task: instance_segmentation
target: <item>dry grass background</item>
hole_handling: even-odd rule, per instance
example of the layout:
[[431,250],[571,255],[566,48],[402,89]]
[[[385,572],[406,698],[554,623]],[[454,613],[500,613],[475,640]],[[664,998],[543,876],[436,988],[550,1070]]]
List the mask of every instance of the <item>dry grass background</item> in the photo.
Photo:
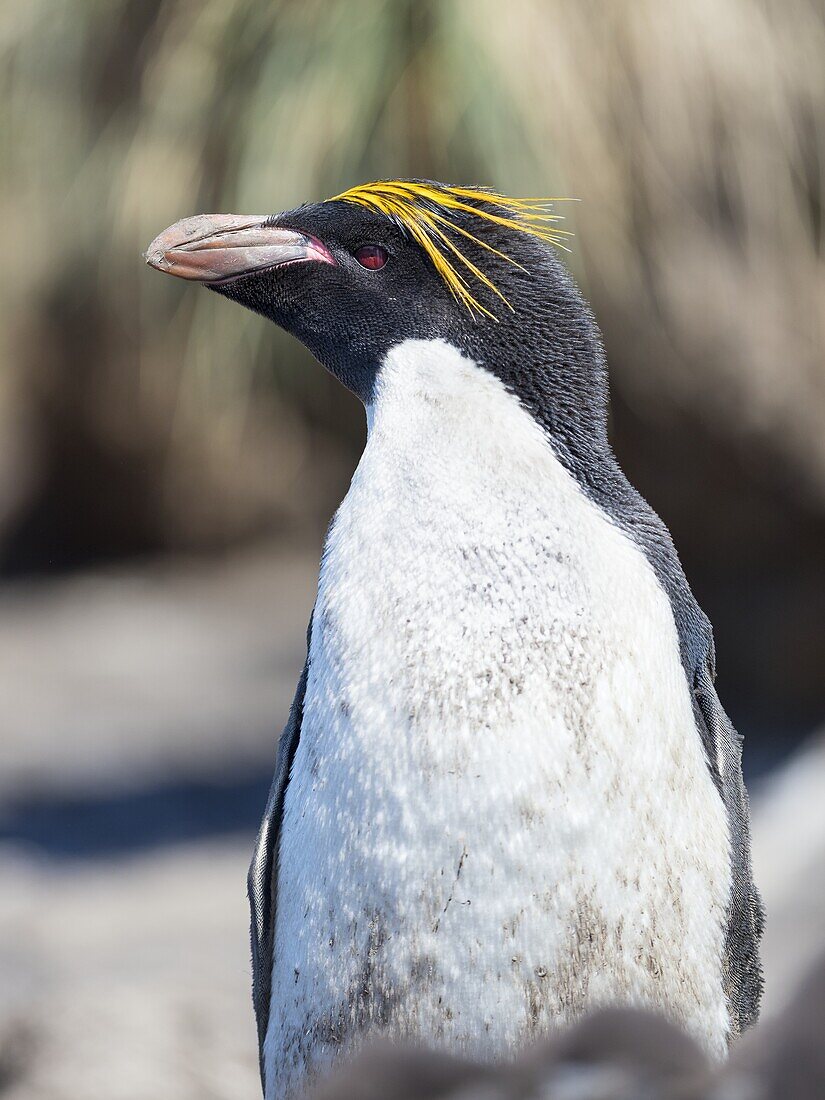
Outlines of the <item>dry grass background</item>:
[[640,400],[686,403],[702,409],[718,432],[759,440],[820,503],[825,489],[825,364],[825,225],[825,8],[812,0],[758,3],[753,0],[691,0],[687,3],[549,4],[517,0],[501,20],[493,3],[465,4],[463,10],[529,124],[524,128],[535,159],[547,162],[540,151],[552,149],[554,164],[564,166],[564,186],[586,200],[576,224],[583,272],[612,343],[614,326],[624,327],[621,382]]
[[[653,421],[685,406],[756,460],[775,464],[818,510],[825,499],[823,201],[825,186],[825,24],[820,0],[640,0],[612,3],[516,0],[505,9],[486,0],[359,0],[352,4],[279,0],[32,0],[0,11],[2,211],[7,254],[0,308],[4,461],[1,515],[13,516],[61,482],[77,499],[74,555],[108,537],[113,551],[225,539],[303,511],[321,513],[335,494],[311,488],[335,477],[321,460],[340,440],[352,452],[360,436],[353,408],[272,326],[212,299],[146,276],[138,256],[157,229],[185,213],[208,208],[270,211],[325,196],[361,178],[413,173],[491,183],[511,193],[568,194],[583,201],[564,208],[577,235],[572,262],[604,327],[617,390]],[[25,548],[35,556],[58,539],[59,521],[41,517]],[[102,491],[96,529],[90,500],[62,467],[69,460]]]

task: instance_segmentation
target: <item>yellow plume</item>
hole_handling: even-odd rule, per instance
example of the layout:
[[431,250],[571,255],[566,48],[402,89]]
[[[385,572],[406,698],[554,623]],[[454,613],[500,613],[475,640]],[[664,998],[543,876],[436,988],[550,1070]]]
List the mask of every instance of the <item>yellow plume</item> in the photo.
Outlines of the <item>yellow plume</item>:
[[[456,234],[521,268],[515,260],[494,248],[456,222],[455,215],[467,213],[512,230],[522,232],[566,250],[562,239],[573,235],[551,224],[563,219],[547,211],[552,199],[517,199],[483,188],[448,187],[422,181],[382,181],[356,186],[326,201],[342,201],[356,204],[381,214],[400,224],[423,249],[457,301],[464,304],[472,315],[482,314],[496,321],[495,315],[480,303],[471,291],[467,275],[472,275],[501,300],[512,311],[513,307],[488,277],[464,255],[450,234]],[[458,262],[467,270],[464,274],[458,267]]]

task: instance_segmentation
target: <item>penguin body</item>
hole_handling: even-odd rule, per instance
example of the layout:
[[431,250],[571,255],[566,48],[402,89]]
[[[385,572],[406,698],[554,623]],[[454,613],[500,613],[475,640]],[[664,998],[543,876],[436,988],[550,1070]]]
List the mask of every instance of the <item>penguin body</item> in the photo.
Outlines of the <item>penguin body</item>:
[[[456,225],[479,244],[471,262],[508,289],[514,316],[467,317],[430,271],[435,261],[403,215],[345,208],[347,199],[270,218],[286,266],[221,281],[215,288],[292,330],[366,404],[368,444],[326,540],[305,668],[279,749],[277,770],[250,874],[255,1002],[266,1100],[284,1100],[373,1035],[417,1040],[493,1059],[594,1006],[617,1003],[656,1007],[686,1027],[716,1058],[756,1016],[761,985],[758,956],[762,909],[752,881],[739,742],[715,696],[711,629],[689,590],[665,526],[620,473],[606,437],[606,372],[597,329],[575,288],[542,238],[518,232],[468,199]],[[429,214],[466,193],[425,184],[385,184],[393,202],[405,186]],[[378,255],[380,268],[363,277],[350,262],[370,266]],[[312,262],[295,262],[299,233]],[[210,265],[240,264],[236,253]],[[514,252],[521,272],[505,266]]]
[[286,793],[281,833],[272,999],[264,1056],[287,1094],[311,1067],[324,1068],[367,1033],[432,1040],[474,1056],[500,1057],[593,1005],[627,1001],[662,1008],[720,1056],[731,1028],[721,974],[731,876],[726,816],[697,734],[669,601],[641,550],[590,501],[556,459],[541,431],[498,381],[444,342],[409,341],[388,354],[372,413],[367,449],[327,539],[312,630],[301,733]]

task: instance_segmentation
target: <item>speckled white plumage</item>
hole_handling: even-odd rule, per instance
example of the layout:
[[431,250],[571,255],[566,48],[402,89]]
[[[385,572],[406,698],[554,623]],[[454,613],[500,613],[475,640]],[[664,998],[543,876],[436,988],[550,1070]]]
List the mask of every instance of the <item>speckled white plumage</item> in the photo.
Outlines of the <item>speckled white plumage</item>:
[[616,1001],[661,1007],[717,1054],[724,1052],[729,1018],[722,983],[724,930],[730,885],[728,825],[696,729],[671,607],[643,553],[586,497],[555,457],[545,434],[496,378],[441,341],[407,341],[391,351],[381,369],[366,449],[330,531],[321,570],[301,734],[286,795],[281,837],[271,1010],[264,1052],[267,1100],[290,1096],[306,1077],[375,1032],[445,1043],[452,1049],[493,1058],[590,1006]]

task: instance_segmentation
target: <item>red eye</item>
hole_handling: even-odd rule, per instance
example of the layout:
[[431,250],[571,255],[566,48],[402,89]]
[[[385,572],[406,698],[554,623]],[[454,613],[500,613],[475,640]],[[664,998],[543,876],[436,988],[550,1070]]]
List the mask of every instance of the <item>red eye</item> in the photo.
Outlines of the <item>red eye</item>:
[[371,270],[376,270],[382,268],[388,260],[388,254],[386,250],[380,246],[372,244],[368,244],[357,249],[354,254],[357,261],[364,267]]

